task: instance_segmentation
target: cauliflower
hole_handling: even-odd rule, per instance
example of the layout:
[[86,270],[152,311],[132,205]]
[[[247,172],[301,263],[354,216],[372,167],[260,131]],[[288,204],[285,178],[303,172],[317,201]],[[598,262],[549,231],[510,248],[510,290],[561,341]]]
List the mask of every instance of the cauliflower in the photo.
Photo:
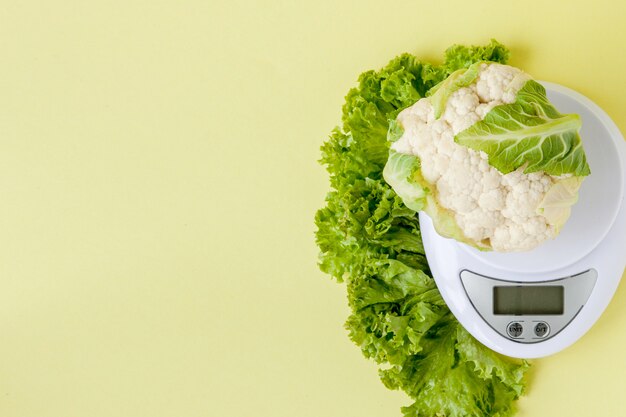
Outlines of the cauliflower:
[[[403,129],[402,135],[391,146],[391,153],[415,156],[419,161],[419,179],[410,182],[421,182],[422,193],[430,195],[431,214],[440,233],[454,237],[480,248],[501,251],[517,251],[530,250],[545,241],[554,238],[569,215],[569,207],[575,202],[580,180],[566,172],[549,173],[544,170],[529,172],[529,166],[546,162],[531,158],[538,145],[542,153],[544,141],[532,147],[533,136],[506,126],[500,138],[502,120],[517,122],[515,111],[522,112],[527,118],[533,116],[518,99],[518,93],[532,78],[517,68],[495,63],[480,63],[468,69],[453,74],[429,96],[400,112],[396,121]],[[549,216],[542,205],[546,199],[554,200],[553,186],[569,180],[567,187],[559,186],[557,192],[562,194],[564,189],[568,191],[566,204],[556,204],[561,210]],[[544,108],[536,117],[554,117],[556,123],[569,127],[575,127],[575,115],[568,115],[558,118]],[[457,143],[461,132],[472,136],[468,145]],[[505,154],[510,154],[505,162],[500,161],[500,170],[492,162]],[[496,114],[488,117],[498,105],[506,117]],[[387,172],[386,179],[394,186],[393,176]],[[487,119],[490,124],[486,129],[479,124]],[[502,165],[506,165],[510,172],[502,172]],[[535,124],[523,119],[520,124]],[[472,129],[479,129],[479,134],[471,134]],[[524,154],[532,155],[527,160],[523,159]],[[516,161],[517,166],[511,165],[510,160]],[[497,144],[483,144],[489,140]],[[445,221],[436,218],[448,216]],[[561,152],[562,157],[568,153]]]

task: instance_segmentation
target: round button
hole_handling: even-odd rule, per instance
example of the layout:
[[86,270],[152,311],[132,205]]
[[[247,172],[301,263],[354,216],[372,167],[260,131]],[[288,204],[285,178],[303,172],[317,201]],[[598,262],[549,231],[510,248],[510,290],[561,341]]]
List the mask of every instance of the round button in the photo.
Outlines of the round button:
[[534,332],[536,336],[541,337],[545,337],[549,332],[549,327],[547,323],[543,322],[540,322],[535,325]]
[[516,338],[520,336],[523,332],[523,327],[521,323],[517,322],[511,322],[507,327],[507,331],[510,337]]

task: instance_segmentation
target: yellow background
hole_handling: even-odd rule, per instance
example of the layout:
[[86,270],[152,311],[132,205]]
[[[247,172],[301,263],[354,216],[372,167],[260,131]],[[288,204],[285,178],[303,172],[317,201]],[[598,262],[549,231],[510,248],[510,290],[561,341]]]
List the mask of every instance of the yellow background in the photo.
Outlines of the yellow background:
[[[435,61],[451,43],[485,43],[493,36],[512,49],[512,62],[539,78],[570,86],[596,101],[626,132],[625,32],[626,3],[615,1],[342,1],[330,0],[304,1],[18,1],[0,0],[0,415],[4,417],[140,416],[291,417],[400,416],[399,407],[410,402],[403,394],[386,390],[378,380],[374,365],[363,358],[341,327],[348,313],[344,289],[317,270],[313,218],[328,189],[326,173],[317,163],[319,146],[339,119],[343,97],[362,71],[381,66],[404,50]],[[622,402],[626,388],[626,290],[623,285],[597,325],[579,343],[554,357],[534,362],[529,393],[520,403],[520,417],[626,415]]]

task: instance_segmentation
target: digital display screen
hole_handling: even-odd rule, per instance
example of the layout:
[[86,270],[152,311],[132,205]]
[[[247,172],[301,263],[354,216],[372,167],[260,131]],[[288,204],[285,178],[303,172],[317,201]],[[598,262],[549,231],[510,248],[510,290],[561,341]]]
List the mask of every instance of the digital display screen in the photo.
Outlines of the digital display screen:
[[493,289],[493,307],[494,315],[561,315],[564,311],[564,286],[495,286]]

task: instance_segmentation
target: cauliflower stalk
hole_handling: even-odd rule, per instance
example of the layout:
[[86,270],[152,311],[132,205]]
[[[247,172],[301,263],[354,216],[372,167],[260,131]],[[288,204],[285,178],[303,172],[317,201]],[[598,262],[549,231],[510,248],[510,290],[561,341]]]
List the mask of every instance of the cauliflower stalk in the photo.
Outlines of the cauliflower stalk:
[[590,172],[578,133],[581,123],[578,115],[559,113],[547,100],[544,88],[519,69],[498,63],[480,62],[452,74],[429,92],[429,96],[400,112],[390,128],[391,151],[383,175],[409,208],[417,211],[424,210],[432,219],[438,233],[484,250],[521,251],[533,249],[543,242],[556,236],[569,216],[571,207],[576,201],[582,178]]

